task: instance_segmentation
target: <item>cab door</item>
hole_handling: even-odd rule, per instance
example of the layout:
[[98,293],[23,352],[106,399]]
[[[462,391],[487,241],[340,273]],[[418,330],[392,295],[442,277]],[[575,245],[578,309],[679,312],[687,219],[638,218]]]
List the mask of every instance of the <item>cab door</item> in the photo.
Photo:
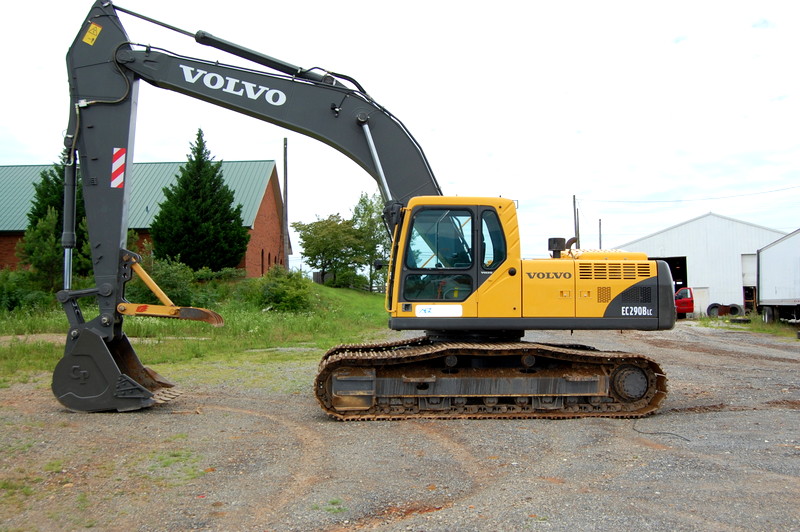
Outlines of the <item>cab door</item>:
[[510,257],[509,244],[498,213],[494,208],[484,208],[479,213],[479,222],[478,237],[479,241],[478,268],[478,280],[479,288],[477,296],[478,313],[480,317],[492,318],[521,317],[522,310],[521,277],[518,273],[520,268],[519,260]]
[[475,253],[475,208],[468,206],[437,206],[414,208],[403,260],[399,301],[412,304],[403,308],[413,309],[413,314],[419,317],[474,317],[477,313],[476,297],[472,297],[477,287],[477,269]]

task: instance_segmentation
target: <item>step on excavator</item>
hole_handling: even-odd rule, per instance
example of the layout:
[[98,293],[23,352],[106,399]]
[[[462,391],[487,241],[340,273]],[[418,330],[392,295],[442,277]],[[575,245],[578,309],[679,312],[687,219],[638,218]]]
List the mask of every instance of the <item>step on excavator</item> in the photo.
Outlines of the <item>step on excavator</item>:
[[[79,411],[129,411],[148,407],[177,397],[173,384],[142,364],[122,329],[125,317],[147,316],[204,321],[219,327],[224,320],[212,310],[175,306],[141,267],[141,257],[125,248],[138,84],[142,81],[294,131],[326,143],[354,161],[376,180],[386,205],[384,219],[392,240],[385,297],[391,330],[422,332],[415,338],[384,343],[336,346],[323,355],[313,387],[318,403],[330,417],[341,420],[372,420],[422,418],[508,418],[641,417],[657,410],[667,395],[667,378],[657,362],[641,354],[598,350],[584,345],[527,342],[522,339],[528,330],[666,330],[675,325],[672,277],[666,264],[635,252],[577,249],[563,237],[549,240],[550,259],[522,259],[515,202],[505,198],[443,196],[422,149],[403,124],[349,76],[318,69],[304,69],[200,31],[194,34],[104,1],[95,2],[67,54],[71,105],[65,143],[69,158],[65,173],[65,288],[57,294],[70,322],[64,355],[54,370],[52,391],[65,407]],[[118,13],[146,20],[194,38],[196,42],[237,56],[252,65],[243,67],[187,57],[129,40]],[[80,165],[96,286],[76,291],[70,287],[71,249],[74,245],[76,166]],[[126,301],[125,286],[134,274],[142,278],[163,304],[145,305]],[[100,313],[88,322],[82,315],[79,298],[95,297]]]

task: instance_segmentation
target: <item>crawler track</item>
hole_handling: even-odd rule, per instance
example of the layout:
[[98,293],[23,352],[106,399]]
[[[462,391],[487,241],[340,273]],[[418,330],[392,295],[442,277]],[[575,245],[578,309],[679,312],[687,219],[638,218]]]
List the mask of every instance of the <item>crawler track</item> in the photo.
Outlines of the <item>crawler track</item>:
[[627,353],[600,351],[583,345],[562,345],[520,342],[435,342],[424,337],[389,343],[338,346],[327,352],[321,361],[315,384],[316,396],[325,413],[339,420],[390,420],[432,418],[549,418],[612,417],[633,418],[647,416],[658,409],[667,395],[667,378],[657,363],[645,356]]

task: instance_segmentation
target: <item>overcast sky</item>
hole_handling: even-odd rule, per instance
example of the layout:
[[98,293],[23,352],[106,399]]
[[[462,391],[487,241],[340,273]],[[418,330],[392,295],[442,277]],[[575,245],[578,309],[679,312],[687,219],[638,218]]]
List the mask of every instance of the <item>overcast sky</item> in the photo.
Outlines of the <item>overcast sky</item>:
[[[573,235],[573,195],[578,200],[583,248],[598,247],[600,219],[603,247],[614,247],[709,212],[788,232],[800,228],[800,23],[796,1],[720,2],[576,2],[371,1],[213,2],[202,0],[124,0],[116,4],[189,31],[202,30],[305,68],[318,67],[354,76],[375,99],[402,120],[421,145],[445,194],[501,196],[518,200],[524,256],[545,256],[548,237]],[[289,221],[310,222],[336,212],[348,217],[361,192],[378,192],[372,178],[346,157],[310,138],[142,83],[140,92],[135,155],[138,162],[185,160],[198,127],[203,129],[208,147],[218,161],[276,159],[282,178],[284,136],[289,138]],[[4,57],[0,97],[5,104],[0,125],[0,165],[49,164],[58,159],[69,112],[65,55],[92,3],[72,0],[6,3],[0,25]],[[219,51],[195,44],[193,40],[120,14],[131,40],[199,58],[248,65]]]

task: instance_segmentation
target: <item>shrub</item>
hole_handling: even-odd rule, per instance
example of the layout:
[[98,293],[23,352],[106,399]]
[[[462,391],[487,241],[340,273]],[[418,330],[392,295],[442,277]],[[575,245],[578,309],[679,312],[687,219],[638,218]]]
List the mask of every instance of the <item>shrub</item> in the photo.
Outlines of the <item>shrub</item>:
[[[195,277],[193,271],[186,265],[175,260],[169,259],[162,260],[154,259],[148,273],[176,306],[189,306],[193,305],[194,293],[193,286]],[[126,299],[132,303],[153,304],[160,304],[157,298],[144,283],[141,279],[136,276],[126,286]]]
[[217,271],[213,271],[208,267],[204,267],[194,272],[195,278],[198,282],[223,281],[230,281],[243,278],[246,274],[245,270],[239,268],[227,267]]
[[311,310],[313,305],[312,282],[305,278],[300,271],[289,271],[280,266],[275,266],[269,270],[265,276],[257,279],[248,279],[238,285],[236,291],[236,299],[264,309],[286,312],[306,312]]
[[25,270],[16,271],[4,269],[0,271],[0,310],[6,310],[8,311],[20,308],[30,310],[51,307],[55,301],[54,294],[42,291],[36,288],[36,284],[31,278],[31,273]]
[[369,282],[366,276],[358,274],[355,270],[346,270],[344,271],[337,272],[335,278],[326,280],[325,285],[337,288],[350,288],[364,290],[369,286]]
[[303,312],[311,310],[312,302],[311,281],[304,277],[300,271],[290,271],[278,266],[270,269],[265,277],[265,281],[262,290],[262,303],[264,307],[280,311],[295,312]]
[[0,272],[0,310],[12,310],[19,307],[21,302],[21,294],[18,285],[18,281],[14,279],[16,272],[5,269]]

